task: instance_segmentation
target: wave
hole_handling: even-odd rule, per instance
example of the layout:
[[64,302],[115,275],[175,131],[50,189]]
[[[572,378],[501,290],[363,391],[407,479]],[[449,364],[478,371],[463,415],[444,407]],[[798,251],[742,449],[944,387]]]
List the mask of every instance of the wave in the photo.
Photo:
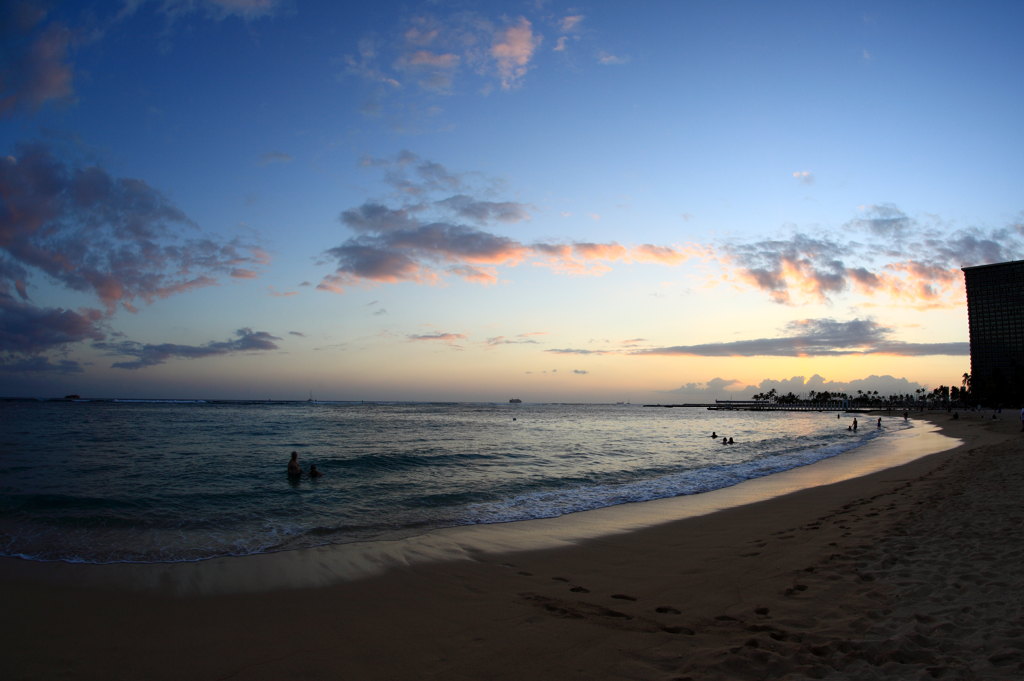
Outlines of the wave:
[[207,404],[208,400],[196,399],[191,400],[171,399],[136,399],[116,398],[110,401],[117,403],[132,403],[155,404]]

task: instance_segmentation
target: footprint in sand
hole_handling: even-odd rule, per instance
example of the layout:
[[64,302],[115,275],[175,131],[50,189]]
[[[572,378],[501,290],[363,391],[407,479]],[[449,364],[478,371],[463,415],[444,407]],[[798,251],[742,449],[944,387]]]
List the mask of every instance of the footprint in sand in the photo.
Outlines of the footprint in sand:
[[590,590],[584,587],[580,586],[575,586],[570,589],[571,592],[580,593],[590,593]]
[[681,614],[681,611],[671,606],[660,606],[655,608],[655,612],[663,614]]
[[637,601],[637,598],[635,597],[624,594],[611,594],[611,598],[623,600],[633,601]]
[[694,630],[684,626],[664,626],[661,630],[668,633],[676,634],[695,635],[696,632]]

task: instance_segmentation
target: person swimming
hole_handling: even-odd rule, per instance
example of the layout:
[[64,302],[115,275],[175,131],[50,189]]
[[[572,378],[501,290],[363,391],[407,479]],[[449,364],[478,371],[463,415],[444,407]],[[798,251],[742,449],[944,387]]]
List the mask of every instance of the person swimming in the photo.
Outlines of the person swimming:
[[287,471],[289,478],[296,478],[301,476],[301,468],[298,462],[298,453],[294,450],[291,454],[291,458],[288,464]]
[[734,444],[733,438],[731,437],[729,437],[728,440],[728,444]]
[[318,470],[315,464],[311,464],[309,471],[309,477],[314,478],[320,477],[324,474]]
[[713,439],[717,439],[718,437],[715,431],[713,431],[711,435],[712,440]]

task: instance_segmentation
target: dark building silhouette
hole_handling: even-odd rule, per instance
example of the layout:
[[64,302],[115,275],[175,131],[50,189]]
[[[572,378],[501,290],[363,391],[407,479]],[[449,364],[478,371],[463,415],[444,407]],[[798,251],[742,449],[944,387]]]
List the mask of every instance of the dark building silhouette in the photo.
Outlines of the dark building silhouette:
[[988,405],[1019,406],[1024,403],[1024,260],[963,268],[965,278],[968,308],[971,362],[971,390],[976,400]]

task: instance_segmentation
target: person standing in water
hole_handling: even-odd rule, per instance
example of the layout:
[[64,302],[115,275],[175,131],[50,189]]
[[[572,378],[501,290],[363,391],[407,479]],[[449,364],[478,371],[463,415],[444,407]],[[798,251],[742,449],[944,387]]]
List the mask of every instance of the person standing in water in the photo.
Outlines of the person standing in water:
[[288,464],[287,472],[289,478],[296,478],[301,476],[301,468],[298,462],[298,455],[296,451],[291,452],[291,458]]

